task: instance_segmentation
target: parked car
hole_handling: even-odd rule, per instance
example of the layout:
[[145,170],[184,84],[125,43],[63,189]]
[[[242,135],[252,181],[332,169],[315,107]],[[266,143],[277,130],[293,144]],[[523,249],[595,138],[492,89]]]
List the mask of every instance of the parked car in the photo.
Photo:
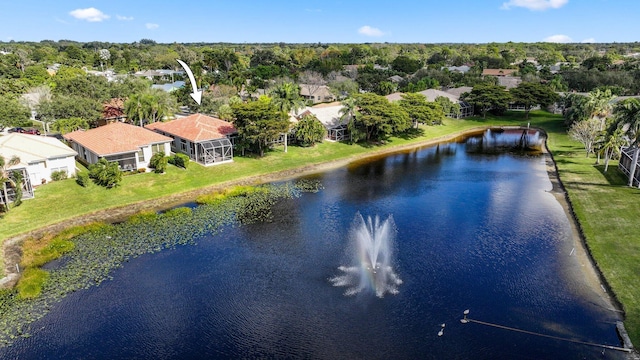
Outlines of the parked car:
[[37,129],[33,129],[33,128],[31,129],[23,129],[22,133],[26,134],[39,135],[41,134],[39,130]]
[[36,135],[40,135],[41,134],[39,130],[34,128],[24,129],[26,128],[19,127],[15,127],[17,128],[12,128],[7,131],[10,132],[16,132],[20,133]]

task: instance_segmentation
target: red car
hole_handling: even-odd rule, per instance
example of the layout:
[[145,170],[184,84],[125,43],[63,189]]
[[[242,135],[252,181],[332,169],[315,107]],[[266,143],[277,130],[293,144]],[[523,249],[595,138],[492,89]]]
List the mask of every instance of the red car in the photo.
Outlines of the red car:
[[36,135],[40,135],[41,134],[39,130],[37,129],[24,129],[23,133],[28,134]]
[[37,129],[32,128],[30,129],[25,129],[20,127],[16,127],[18,128],[10,129],[9,132],[16,132],[20,133],[36,135],[40,135],[41,134],[39,130]]

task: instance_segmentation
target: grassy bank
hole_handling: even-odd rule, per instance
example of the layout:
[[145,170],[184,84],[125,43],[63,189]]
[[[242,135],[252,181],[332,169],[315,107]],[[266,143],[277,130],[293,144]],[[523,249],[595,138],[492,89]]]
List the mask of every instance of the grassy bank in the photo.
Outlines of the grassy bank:
[[618,172],[614,162],[607,173],[603,173],[603,166],[594,166],[594,157],[586,159],[581,145],[570,140],[562,123],[561,117],[541,112],[531,113],[531,119],[525,120],[522,113],[512,113],[500,118],[460,120],[447,120],[443,126],[423,128],[425,133],[420,136],[404,138],[393,138],[387,145],[371,147],[327,142],[312,148],[289,147],[287,154],[280,147],[262,158],[236,157],[233,163],[206,168],[192,163],[187,171],[170,166],[166,175],[140,174],[125,177],[120,187],[108,190],[92,185],[87,188],[80,187],[70,180],[48,184],[37,188],[35,199],[25,201],[20,207],[13,209],[0,222],[0,239],[3,241],[12,236],[89,214],[184,193],[184,201],[195,200],[186,194],[190,191],[261,175],[303,167],[313,163],[322,163],[358,157],[374,152],[389,151],[395,147],[416,144],[482,126],[501,125],[521,125],[530,122],[532,126],[544,128],[549,136],[548,145],[558,166],[560,177],[566,187],[590,249],[597,264],[626,311],[626,325],[634,344],[640,344],[640,286],[636,286],[640,269],[640,239],[633,235],[640,222],[640,190],[627,188],[625,179]]
[[538,123],[549,132],[548,144],[558,168],[559,176],[566,189],[585,237],[587,245],[598,267],[618,299],[622,304],[626,313],[625,326],[633,342],[637,347],[640,343],[640,249],[640,238],[637,234],[640,223],[640,189],[626,187],[627,179],[617,168],[617,162],[612,162],[605,174],[603,164],[595,166],[595,156],[586,158],[582,146],[569,138],[561,123],[546,120]]
[[170,166],[166,174],[147,173],[125,176],[120,186],[114,189],[106,189],[91,184],[86,188],[79,187],[72,179],[48,184],[36,188],[36,198],[24,201],[22,205],[11,210],[0,222],[0,239],[4,240],[9,237],[96,211],[119,207],[203,188],[216,184],[303,167],[313,163],[322,163],[359,156],[375,151],[382,151],[399,146],[426,141],[480,126],[504,123],[504,119],[448,120],[444,126],[430,127],[423,127],[424,132],[421,136],[405,138],[393,138],[385,145],[372,147],[326,142],[311,148],[305,148],[290,146],[286,154],[280,146],[262,158],[253,158],[236,156],[233,163],[209,167],[204,167],[192,162],[187,170]]

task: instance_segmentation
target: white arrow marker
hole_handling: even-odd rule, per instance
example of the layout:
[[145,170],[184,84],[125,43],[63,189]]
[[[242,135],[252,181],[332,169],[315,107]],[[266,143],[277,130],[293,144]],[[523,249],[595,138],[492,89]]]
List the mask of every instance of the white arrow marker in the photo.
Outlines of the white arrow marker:
[[186,71],[192,86],[193,91],[190,95],[196,102],[199,106],[201,104],[202,92],[203,91],[198,91],[197,88],[194,76],[191,70],[187,64],[182,61],[178,59],[177,60],[180,64],[185,70]]

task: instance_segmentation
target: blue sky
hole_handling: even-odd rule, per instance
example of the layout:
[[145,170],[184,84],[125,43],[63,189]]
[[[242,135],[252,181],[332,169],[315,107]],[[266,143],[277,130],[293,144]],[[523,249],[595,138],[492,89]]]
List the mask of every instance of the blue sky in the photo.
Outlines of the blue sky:
[[163,43],[176,42],[231,42],[235,43],[276,42],[301,43],[354,43],[377,42],[406,43],[434,43],[541,42],[633,42],[639,40],[640,23],[636,18],[640,11],[640,0],[415,0],[349,0],[298,1],[272,0],[146,1],[133,0],[89,1],[59,0],[54,1],[0,0],[0,41],[33,41],[66,39],[80,41],[133,42],[145,38]]

